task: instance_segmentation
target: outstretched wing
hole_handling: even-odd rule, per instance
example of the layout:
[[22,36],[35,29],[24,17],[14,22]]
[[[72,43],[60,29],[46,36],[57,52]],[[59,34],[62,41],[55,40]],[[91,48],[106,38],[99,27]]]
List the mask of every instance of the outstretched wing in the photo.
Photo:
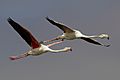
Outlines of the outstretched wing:
[[10,18],[7,19],[7,20],[9,23],[19,34],[29,45],[29,46],[33,48],[33,49],[36,48],[40,47],[40,44],[39,43],[30,32],[17,23]]
[[111,45],[107,44],[109,45],[105,45],[93,39],[89,38],[82,37],[80,38],[90,43],[93,43],[94,44],[103,46],[108,47]]
[[50,19],[47,17],[45,18],[52,24],[56,26],[62,30],[63,30],[64,33],[70,33],[75,31],[73,30],[61,23],[59,23]]

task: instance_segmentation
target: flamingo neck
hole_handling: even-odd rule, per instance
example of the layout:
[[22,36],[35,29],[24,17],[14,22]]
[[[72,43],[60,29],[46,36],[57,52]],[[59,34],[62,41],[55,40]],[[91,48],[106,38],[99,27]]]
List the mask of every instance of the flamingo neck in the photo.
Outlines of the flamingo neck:
[[84,36],[87,38],[100,38],[100,35],[93,35],[91,36]]
[[57,50],[49,49],[50,52],[56,53],[61,52],[65,52],[66,50],[65,49],[61,49]]

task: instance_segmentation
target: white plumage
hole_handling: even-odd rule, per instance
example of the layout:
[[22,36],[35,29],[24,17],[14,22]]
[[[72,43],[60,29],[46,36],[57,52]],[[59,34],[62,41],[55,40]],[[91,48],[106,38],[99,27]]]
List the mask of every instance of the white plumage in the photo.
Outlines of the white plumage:
[[56,40],[62,39],[62,40],[66,39],[67,40],[80,39],[84,40],[90,43],[92,43],[98,45],[109,47],[110,45],[109,44],[107,45],[101,43],[94,39],[92,38],[99,38],[104,39],[105,38],[109,39],[109,38],[108,34],[92,35],[92,36],[85,35],[78,30],[72,29],[65,25],[61,23],[55,21],[47,17],[45,18],[52,24],[56,26],[62,30],[63,32],[63,34],[62,35],[57,37],[50,40],[44,41],[45,42],[50,42]]

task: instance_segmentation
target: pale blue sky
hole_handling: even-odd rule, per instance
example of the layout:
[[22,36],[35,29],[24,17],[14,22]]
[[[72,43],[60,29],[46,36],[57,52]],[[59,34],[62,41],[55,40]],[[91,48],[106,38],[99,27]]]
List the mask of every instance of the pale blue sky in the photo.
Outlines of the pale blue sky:
[[[120,38],[119,34],[120,26],[120,1],[118,0],[62,0],[0,0],[0,41],[0,79],[3,80],[119,80],[120,78],[120,53],[119,49],[120,42],[119,44]],[[59,29],[52,25],[48,23],[45,19],[46,16],[48,16],[55,20],[59,22],[61,22],[73,28],[81,30],[83,33],[92,35],[93,34],[107,33],[110,34],[110,40],[98,40],[104,43],[109,43],[112,45],[108,48],[103,47],[99,46],[96,46],[85,42],[81,40],[67,41],[61,44],[52,47],[53,49],[57,49],[62,48],[66,46],[71,46],[73,49],[73,51],[68,53],[56,53],[58,54],[47,53],[37,57],[28,57],[28,58],[16,61],[10,61],[8,57],[12,55],[17,55],[29,50],[29,46],[25,42],[10,26],[7,22],[7,18],[10,17],[24,26],[32,32],[35,37],[39,40],[46,40],[57,36],[63,33],[59,30]]]

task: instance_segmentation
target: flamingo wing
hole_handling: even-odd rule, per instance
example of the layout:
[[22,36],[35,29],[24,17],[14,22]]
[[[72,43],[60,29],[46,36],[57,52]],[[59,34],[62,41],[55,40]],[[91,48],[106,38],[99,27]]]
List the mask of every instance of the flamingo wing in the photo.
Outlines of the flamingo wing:
[[62,30],[63,30],[64,33],[70,33],[75,31],[73,30],[61,23],[59,23],[50,19],[47,17],[45,18],[52,24],[56,26]]
[[7,19],[7,20],[9,23],[19,34],[28,44],[28,45],[34,49],[35,48],[41,47],[40,46],[40,44],[39,43],[31,33],[20,25],[14,21],[10,18]]

